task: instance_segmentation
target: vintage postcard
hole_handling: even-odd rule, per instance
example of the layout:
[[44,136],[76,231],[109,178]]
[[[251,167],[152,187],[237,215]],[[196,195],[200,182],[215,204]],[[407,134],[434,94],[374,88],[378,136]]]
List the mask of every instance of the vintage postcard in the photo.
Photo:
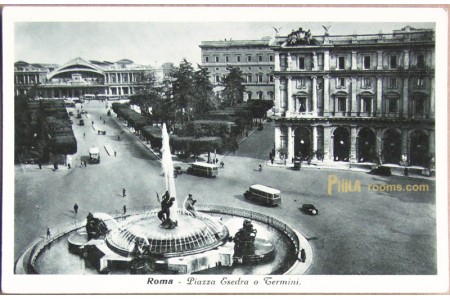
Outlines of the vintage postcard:
[[304,7],[292,6],[195,6],[5,7],[3,11],[3,89],[2,290],[9,294],[33,293],[170,294],[176,293],[225,294],[448,293],[447,95],[448,17],[446,9],[422,7]]

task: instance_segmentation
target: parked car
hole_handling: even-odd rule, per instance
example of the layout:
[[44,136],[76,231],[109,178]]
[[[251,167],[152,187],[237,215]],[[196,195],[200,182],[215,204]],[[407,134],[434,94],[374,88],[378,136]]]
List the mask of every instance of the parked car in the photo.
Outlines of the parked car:
[[301,210],[306,213],[310,215],[317,215],[318,213],[318,209],[312,204],[303,204]]
[[80,119],[79,121],[79,125],[82,126],[86,125],[85,124],[83,119]]

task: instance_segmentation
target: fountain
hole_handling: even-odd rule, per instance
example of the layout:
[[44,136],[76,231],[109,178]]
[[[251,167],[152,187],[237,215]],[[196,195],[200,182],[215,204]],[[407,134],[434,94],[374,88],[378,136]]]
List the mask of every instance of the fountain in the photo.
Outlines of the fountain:
[[[243,210],[209,206],[206,210],[197,207],[196,202],[190,194],[184,201],[178,201],[174,178],[173,165],[166,126],[163,123],[162,132],[163,139],[162,156],[162,166],[166,190],[160,200],[158,192],[157,197],[161,205],[161,210],[154,210],[127,216],[117,223],[110,215],[102,213],[88,214],[85,226],[68,233],[66,239],[70,253],[83,257],[88,265],[95,268],[99,273],[110,273],[123,272],[133,274],[167,274],[171,273],[182,274],[217,272],[229,271],[236,272],[247,272],[244,265],[250,265],[257,272],[276,273],[283,272],[296,263],[300,245],[298,237],[292,230],[287,230],[287,225],[266,216]],[[39,256],[51,255],[43,251],[33,256],[33,269],[37,273],[46,273],[51,268],[40,263]],[[265,239],[255,237],[259,229]],[[277,240],[278,252],[274,244],[269,240]],[[239,222],[243,224],[243,228],[237,228]],[[230,230],[235,233],[234,237],[230,235]]]

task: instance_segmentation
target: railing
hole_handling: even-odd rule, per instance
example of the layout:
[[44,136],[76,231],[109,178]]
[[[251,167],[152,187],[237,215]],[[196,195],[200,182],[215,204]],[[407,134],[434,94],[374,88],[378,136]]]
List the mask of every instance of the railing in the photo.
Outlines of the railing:
[[[297,233],[287,224],[275,218],[259,213],[239,208],[228,207],[216,205],[201,204],[197,206],[198,211],[208,213],[218,213],[222,214],[242,217],[252,219],[274,227],[284,233],[291,241],[295,249],[295,256],[291,259],[296,260],[300,250],[300,242]],[[47,245],[57,240],[63,236],[73,231],[78,230],[84,227],[87,221],[83,220],[84,221],[74,221],[55,229],[51,229],[51,237],[40,239],[32,245],[29,258],[23,261],[24,270],[29,274],[37,274],[36,267],[35,269],[36,260]],[[124,221],[127,219],[131,222],[133,222],[132,216],[143,214],[156,215],[158,209],[151,206],[144,206],[127,210],[126,214],[119,210],[110,213],[110,216],[117,221]]]

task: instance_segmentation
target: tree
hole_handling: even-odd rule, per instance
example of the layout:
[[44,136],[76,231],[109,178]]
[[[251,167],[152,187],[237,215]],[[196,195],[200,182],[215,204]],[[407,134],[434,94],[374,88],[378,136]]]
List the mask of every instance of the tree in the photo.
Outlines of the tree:
[[198,70],[194,74],[194,87],[193,85],[194,94],[192,106],[194,114],[201,116],[205,115],[209,111],[215,107],[214,98],[213,85],[209,80],[209,76],[208,69],[202,67],[198,64]]
[[184,116],[186,113],[189,121],[189,112],[192,107],[194,96],[194,70],[191,63],[190,63],[185,59],[183,59],[178,69],[173,72],[172,75],[173,80],[172,85],[172,94],[174,103],[177,109],[181,110],[182,115],[181,118],[181,122],[184,123]]
[[150,115],[150,110],[154,105],[155,102],[157,102],[161,95],[161,89],[158,85],[156,78],[153,71],[148,72],[143,72],[137,75],[137,80],[138,84],[136,93],[130,97],[130,104],[139,106],[142,114],[148,116]]
[[243,102],[243,95],[245,91],[245,86],[243,85],[244,81],[242,71],[235,67],[228,67],[228,74],[224,76],[221,83],[225,86],[223,92],[222,90],[223,103],[225,107],[233,107]]

